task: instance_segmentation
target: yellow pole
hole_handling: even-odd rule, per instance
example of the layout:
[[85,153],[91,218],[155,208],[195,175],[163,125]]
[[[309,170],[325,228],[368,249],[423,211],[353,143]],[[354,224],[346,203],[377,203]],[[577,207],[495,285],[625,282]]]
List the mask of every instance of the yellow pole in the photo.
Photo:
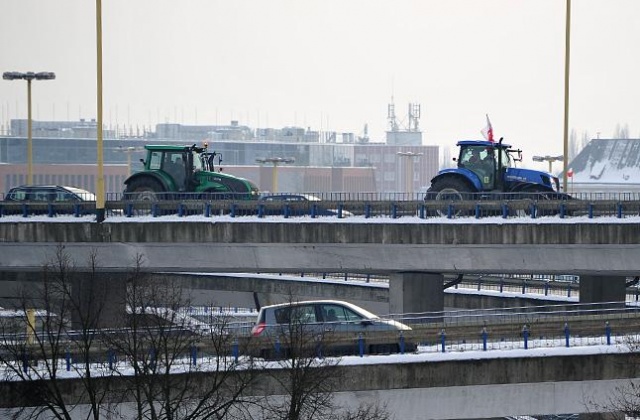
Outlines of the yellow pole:
[[32,160],[33,156],[32,145],[32,80],[27,78],[28,94],[28,109],[27,132],[28,136],[27,141],[27,184],[33,184],[33,167]]
[[105,198],[103,154],[103,143],[102,120],[103,109],[102,86],[102,33],[101,0],[96,0],[96,10],[97,54],[97,164],[98,168],[96,191],[96,219],[98,223],[104,221],[105,215]]
[[36,325],[35,309],[27,309],[26,313],[27,317],[27,326],[26,337],[27,344],[33,344],[35,336],[35,323]]
[[566,26],[565,49],[565,70],[564,103],[564,118],[563,165],[563,191],[567,192],[568,184],[568,175],[567,177],[569,148],[568,147],[568,131],[569,109],[569,80],[570,58],[570,38],[571,4],[571,0],[566,0]]

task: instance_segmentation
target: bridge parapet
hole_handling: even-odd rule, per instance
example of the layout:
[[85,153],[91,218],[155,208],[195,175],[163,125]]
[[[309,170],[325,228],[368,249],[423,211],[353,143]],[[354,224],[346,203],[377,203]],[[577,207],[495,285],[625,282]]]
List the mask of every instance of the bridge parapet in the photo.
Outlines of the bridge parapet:
[[634,223],[473,223],[436,223],[424,222],[402,223],[335,221],[328,223],[313,221],[279,222],[209,222],[171,221],[135,222],[126,220],[120,223],[64,222],[32,222],[0,223],[0,237],[3,242],[36,243],[56,242],[61,243],[108,243],[112,242],[131,243],[241,243],[264,244],[269,243],[314,244],[460,245],[636,245],[640,243],[640,224]]

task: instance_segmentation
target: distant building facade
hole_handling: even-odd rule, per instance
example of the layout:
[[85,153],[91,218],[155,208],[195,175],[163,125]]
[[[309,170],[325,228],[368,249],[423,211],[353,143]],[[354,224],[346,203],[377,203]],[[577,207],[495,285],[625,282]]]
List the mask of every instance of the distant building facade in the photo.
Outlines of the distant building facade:
[[[229,125],[184,126],[179,124],[157,124],[155,133],[146,129],[141,135],[122,135],[121,130],[104,131],[103,158],[105,169],[105,188],[108,193],[121,193],[127,174],[142,169],[140,160],[145,157],[144,145],[158,142],[187,145],[208,143],[210,149],[221,154],[224,171],[253,180],[263,190],[270,192],[273,167],[269,164],[259,164],[256,160],[273,157],[291,158],[295,163],[278,165],[279,191],[296,192],[395,192],[417,191],[424,187],[438,171],[439,146],[372,143],[355,138],[352,133],[322,133],[297,127],[287,127],[280,129],[252,129],[233,120]],[[34,182],[71,185],[95,191],[95,181],[97,149],[95,121],[81,122],[33,122],[32,135],[33,148]],[[10,135],[0,137],[0,192],[26,182],[26,169],[27,157],[26,120],[12,120]],[[411,163],[398,152],[416,154]]]

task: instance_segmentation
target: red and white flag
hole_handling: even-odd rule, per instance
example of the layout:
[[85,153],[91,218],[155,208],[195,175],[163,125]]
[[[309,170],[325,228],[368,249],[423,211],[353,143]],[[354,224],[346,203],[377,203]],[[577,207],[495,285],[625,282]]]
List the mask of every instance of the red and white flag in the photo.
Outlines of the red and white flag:
[[574,172],[572,168],[569,168],[567,172],[567,177],[572,178],[574,174]]
[[492,125],[488,116],[488,114],[486,114],[487,124],[485,128],[481,130],[481,132],[486,141],[494,142]]

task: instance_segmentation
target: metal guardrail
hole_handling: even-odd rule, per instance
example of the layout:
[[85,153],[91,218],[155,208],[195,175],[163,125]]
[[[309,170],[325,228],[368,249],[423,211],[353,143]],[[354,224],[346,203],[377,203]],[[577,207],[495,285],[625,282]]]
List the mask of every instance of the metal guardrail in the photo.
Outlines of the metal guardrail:
[[[627,307],[621,301],[599,304],[552,305],[546,306],[415,314],[408,314],[395,318],[412,326],[410,331],[382,331],[330,333],[322,343],[328,351],[330,345],[351,346],[355,354],[363,354],[363,344],[380,343],[403,343],[417,345],[419,352],[441,352],[455,350],[452,346],[461,346],[462,351],[475,343],[475,348],[487,350],[503,348],[504,343],[519,343],[520,348],[527,348],[527,339],[531,340],[530,347],[569,347],[569,337],[583,339],[589,337],[595,338],[598,344],[624,343],[625,334],[636,334],[640,326],[640,307]],[[178,355],[193,364],[206,362],[207,358],[221,351],[236,357],[253,354],[272,343],[251,336],[248,322],[235,322],[225,318],[218,324],[211,324],[211,331],[226,331],[222,346],[213,346],[205,335],[194,333],[191,347],[186,353]],[[64,359],[60,359],[61,370],[65,364],[67,371],[81,350],[75,347],[82,344],[82,338],[68,330],[58,343],[64,351],[60,352]],[[104,365],[106,359],[114,370],[122,363],[106,341],[95,340],[90,349],[91,359]],[[29,361],[22,361],[27,366],[38,360],[41,348],[27,346]],[[120,334],[121,330],[110,331],[100,330],[90,334]],[[25,342],[27,336],[12,335],[10,339]],[[188,332],[184,326],[176,326],[176,335]],[[163,333],[170,332],[166,328]]]
[[[343,197],[336,193],[331,193],[320,201],[279,202],[266,202],[242,199],[208,200],[189,194],[181,194],[178,198],[170,200],[148,201],[124,200],[119,196],[105,202],[106,216],[131,218],[143,216],[161,217],[166,216],[176,216],[180,217],[199,216],[210,218],[221,216],[236,218],[251,216],[263,219],[274,217],[293,218],[335,218],[347,220],[354,216],[369,218],[388,218],[395,219],[410,217],[422,219],[455,218],[481,219],[489,217],[506,219],[517,218],[535,219],[542,217],[566,218],[581,217],[591,218],[606,217],[617,219],[640,216],[640,193],[619,193],[610,195],[590,193],[583,198],[551,200],[541,199],[538,194],[529,196],[525,194],[484,197],[467,197],[463,200],[408,200],[406,195],[399,195],[394,199],[376,194],[350,194]],[[72,215],[78,217],[95,213],[96,202],[23,202],[7,202],[0,202],[0,218],[7,216],[21,216],[26,219],[35,215],[54,217],[62,215]]]
[[[460,282],[450,285],[449,289],[471,290],[480,292],[484,291],[495,292],[500,294],[505,293],[518,294],[525,298],[529,297],[534,298],[545,297],[554,298],[579,299],[579,276],[566,274],[565,275],[531,274],[522,275],[516,274],[490,274],[476,275],[470,274],[464,276]],[[324,273],[279,273],[279,275],[285,275],[289,277],[300,277],[300,279],[325,280],[357,284],[361,283],[388,286],[389,276],[380,274],[346,273],[326,272]],[[626,303],[640,303],[640,282],[626,287]],[[445,284],[450,283],[455,277],[445,276]],[[273,276],[277,274],[269,273]]]

